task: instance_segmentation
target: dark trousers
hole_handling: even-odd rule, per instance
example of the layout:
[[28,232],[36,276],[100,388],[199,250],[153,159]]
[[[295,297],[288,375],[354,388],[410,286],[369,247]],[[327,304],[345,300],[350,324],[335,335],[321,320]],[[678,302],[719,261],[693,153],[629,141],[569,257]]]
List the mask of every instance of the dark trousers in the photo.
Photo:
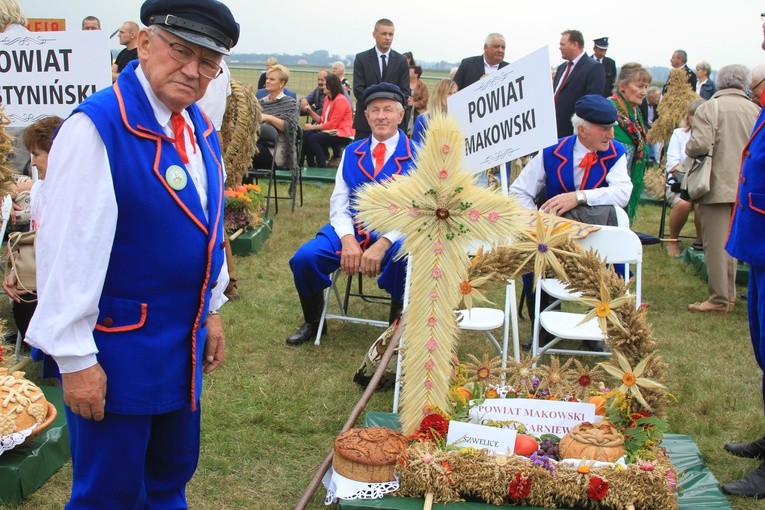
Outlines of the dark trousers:
[[108,508],[112,510],[157,509],[187,509],[185,488],[197,467],[200,441],[200,409],[194,412],[187,406],[182,409],[161,415],[123,415],[107,413],[102,421],[87,420],[72,413],[69,407],[65,408],[69,431],[73,468],[72,496],[65,510]]
[[303,140],[304,154],[306,154],[308,166],[315,166],[321,168],[327,168],[326,150],[331,147],[347,144],[348,140],[341,137],[330,135],[321,131],[304,131]]
[[[749,270],[749,279],[747,301],[750,333],[755,359],[762,370],[765,358],[765,266],[760,266],[750,265]],[[763,373],[762,390],[763,397],[765,400],[765,372]]]

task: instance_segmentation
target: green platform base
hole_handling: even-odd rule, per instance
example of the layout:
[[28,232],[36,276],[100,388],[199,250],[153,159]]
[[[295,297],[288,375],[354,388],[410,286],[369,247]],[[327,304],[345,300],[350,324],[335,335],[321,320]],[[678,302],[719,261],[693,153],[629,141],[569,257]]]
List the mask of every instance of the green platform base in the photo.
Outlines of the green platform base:
[[[691,265],[702,280],[707,281],[708,276],[704,253],[702,250],[696,250],[689,247],[686,247],[682,252],[680,256],[681,261],[691,264]],[[737,285],[747,286],[748,284],[749,270],[747,265],[743,263],[739,263],[737,268],[736,281]]]
[[[717,480],[704,463],[700,452],[690,436],[675,434],[666,434],[662,443],[680,474],[678,486],[682,488],[678,495],[678,510],[731,510],[730,504],[719,489]],[[421,510],[423,506],[423,498],[404,498],[388,496],[375,500],[339,500],[338,510],[358,510],[371,509],[394,510]],[[364,426],[382,426],[395,429],[399,428],[397,416],[391,413],[375,412],[368,412],[365,417]],[[462,503],[434,504],[432,509],[445,510],[489,510],[497,506],[476,502],[464,502]],[[532,510],[539,507],[511,506],[515,510]]]
[[[334,183],[337,170],[336,167],[323,168],[311,167],[301,167],[302,177],[302,181],[307,182]],[[281,182],[289,182],[291,179],[291,174],[287,171],[276,170],[277,180]]]
[[273,218],[266,218],[265,224],[258,227],[244,232],[235,238],[230,240],[232,253],[236,255],[245,256],[257,253],[262,247],[266,240],[270,237],[273,226]]
[[19,503],[43,485],[70,457],[68,430],[66,422],[62,394],[59,387],[41,386],[46,398],[57,408],[57,416],[54,422],[43,432],[32,440],[0,455],[0,503]]

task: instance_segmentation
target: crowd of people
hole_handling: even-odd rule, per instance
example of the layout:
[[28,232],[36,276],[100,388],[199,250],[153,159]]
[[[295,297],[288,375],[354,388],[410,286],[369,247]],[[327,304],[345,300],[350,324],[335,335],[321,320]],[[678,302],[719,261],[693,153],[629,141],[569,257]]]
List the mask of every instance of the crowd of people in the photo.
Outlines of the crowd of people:
[[[86,508],[91,500],[123,501],[127,507],[185,507],[184,490],[195,469],[199,451],[201,378],[223,362],[226,341],[218,314],[229,279],[222,222],[224,174],[218,138],[209,127],[215,105],[198,102],[230,76],[223,58],[237,43],[240,29],[228,7],[215,0],[148,0],[141,5],[140,22],[127,21],[119,28],[119,42],[126,47],[111,65],[116,86],[93,94],[65,120],[52,117],[31,125],[23,139],[39,178],[56,194],[32,188],[32,228],[38,229],[38,292],[36,305],[28,306],[12,274],[6,276],[2,288],[14,301],[14,315],[29,344],[58,365],[71,438],[74,476],[70,508]],[[580,207],[623,207],[631,221],[636,217],[648,166],[665,165],[671,205],[669,254],[677,255],[679,233],[692,210],[709,271],[709,296],[688,306],[689,312],[727,314],[736,305],[735,257],[751,264],[748,302],[753,344],[758,363],[765,357],[764,256],[759,237],[762,220],[763,113],[765,67],[752,71],[739,64],[721,66],[714,81],[711,64],[703,60],[691,71],[685,50],[673,51],[670,63],[693,97],[682,106],[684,118],[664,141],[649,145],[648,135],[673,87],[651,87],[653,77],[645,66],[630,61],[618,67],[608,56],[609,37],[595,38],[590,56],[582,32],[571,28],[560,33],[559,48],[563,62],[551,74],[558,141],[532,158],[508,189],[524,206],[563,216]],[[356,219],[355,200],[359,187],[411,171],[417,146],[426,140],[429,116],[447,112],[447,97],[506,66],[506,38],[497,32],[487,34],[481,54],[463,59],[452,76],[428,87],[412,54],[392,50],[396,25],[386,17],[373,24],[374,47],[356,54],[350,81],[341,61],[317,73],[317,87],[302,98],[288,88],[290,70],[270,58],[258,83],[262,139],[252,167],[266,168],[274,164],[299,172],[298,138],[309,166],[338,165],[327,224],[289,260],[304,322],[285,341],[295,347],[317,336],[326,287],[334,270],[378,278],[379,286],[391,294],[391,324],[401,312],[406,260],[394,258],[402,239],[397,233],[375,234],[364,231]],[[710,192],[690,202],[671,184],[682,179],[688,161],[711,157]],[[765,497],[765,463],[753,475],[722,487],[729,494]],[[0,0],[0,32],[13,33],[26,23],[17,0]],[[725,447],[737,456],[765,458],[765,439]],[[70,218],[77,218],[78,231],[98,233],[73,244]],[[82,30],[100,30],[100,21],[91,15],[82,21]]]

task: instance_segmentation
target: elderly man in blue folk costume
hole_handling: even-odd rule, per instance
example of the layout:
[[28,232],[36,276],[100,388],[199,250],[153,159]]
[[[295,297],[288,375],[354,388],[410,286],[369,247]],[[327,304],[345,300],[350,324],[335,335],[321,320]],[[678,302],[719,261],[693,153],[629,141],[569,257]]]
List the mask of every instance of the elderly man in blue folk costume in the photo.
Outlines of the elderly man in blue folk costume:
[[195,104],[218,75],[222,58],[239,39],[239,27],[229,9],[217,0],[148,0],[141,7],[141,20],[147,27],[138,34],[138,59],[127,66],[113,87],[99,92],[80,105],[63,124],[50,150],[47,182],[57,192],[48,196],[37,244],[39,304],[27,335],[27,342],[53,356],[60,367],[73,462],[73,487],[68,509],[186,508],[185,488],[197,466],[200,442],[200,398],[203,374],[215,370],[223,360],[225,341],[218,310],[225,300],[222,293],[228,279],[223,246],[223,199],[224,171],[217,136],[210,121]]
[[[544,149],[531,160],[511,186],[509,190],[525,208],[537,209],[536,201],[544,193],[545,198],[540,207],[542,212],[559,215],[563,215],[581,205],[599,206],[612,205],[623,207],[627,204],[632,190],[632,184],[627,171],[625,150],[622,144],[614,140],[614,126],[617,121],[617,110],[608,100],[597,94],[584,95],[577,101],[572,119],[575,134],[562,138],[555,144]],[[527,274],[523,278],[529,316],[533,321],[534,313],[532,287],[533,275]],[[602,343],[596,342],[589,346],[593,349],[602,350]],[[523,346],[528,348],[532,345],[529,339]],[[581,221],[596,222],[581,217]],[[543,298],[543,308],[547,304]]]
[[397,85],[385,82],[367,87],[363,97],[366,118],[372,130],[371,136],[348,145],[343,154],[330,203],[330,223],[322,228],[315,238],[302,245],[293,256],[290,262],[305,321],[296,332],[287,338],[286,343],[293,346],[302,344],[316,336],[324,302],[323,291],[331,284],[330,275],[339,268],[350,275],[360,273],[372,277],[379,275],[378,285],[392,295],[390,318],[391,322],[402,308],[405,274],[405,260],[393,260],[400,247],[399,234],[391,233],[380,236],[364,231],[356,220],[352,203],[357,190],[365,183],[385,181],[395,175],[406,174],[413,165],[413,151],[409,138],[397,127],[403,118],[405,95]]

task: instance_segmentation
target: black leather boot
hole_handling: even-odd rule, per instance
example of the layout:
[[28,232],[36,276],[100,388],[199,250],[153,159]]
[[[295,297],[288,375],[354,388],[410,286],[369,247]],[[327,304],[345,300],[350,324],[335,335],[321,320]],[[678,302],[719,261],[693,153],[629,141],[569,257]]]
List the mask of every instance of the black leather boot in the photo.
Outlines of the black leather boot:
[[[304,322],[296,332],[287,338],[286,343],[291,346],[296,346],[309,341],[316,337],[324,303],[323,292],[316,295],[305,297],[300,295],[300,300],[304,318]],[[323,329],[322,334],[326,334],[326,323]]]
[[758,498],[765,497],[765,462],[760,465],[756,471],[745,478],[722,485],[721,489],[723,493],[731,495]]
[[724,449],[733,455],[739,457],[757,459],[765,459],[765,436],[750,443],[727,443],[724,445]]
[[399,301],[392,299],[390,306],[389,318],[388,322],[391,326],[395,321],[400,316],[403,309],[403,303]]

